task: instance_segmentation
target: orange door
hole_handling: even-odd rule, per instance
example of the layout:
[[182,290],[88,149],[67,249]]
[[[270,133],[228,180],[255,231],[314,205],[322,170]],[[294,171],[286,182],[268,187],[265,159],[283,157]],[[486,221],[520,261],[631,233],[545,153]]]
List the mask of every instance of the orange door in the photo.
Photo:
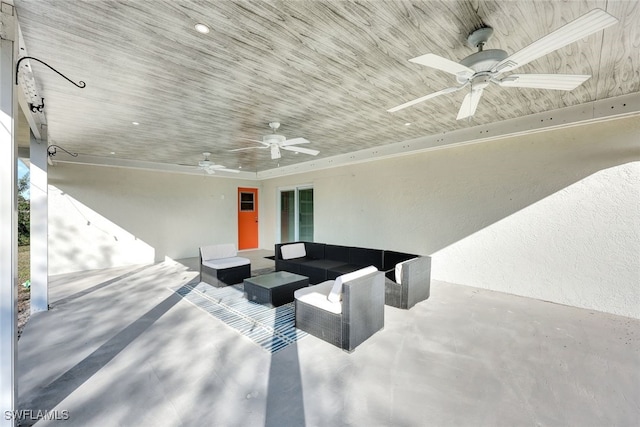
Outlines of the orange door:
[[254,188],[238,188],[238,250],[249,249],[258,249],[258,190]]

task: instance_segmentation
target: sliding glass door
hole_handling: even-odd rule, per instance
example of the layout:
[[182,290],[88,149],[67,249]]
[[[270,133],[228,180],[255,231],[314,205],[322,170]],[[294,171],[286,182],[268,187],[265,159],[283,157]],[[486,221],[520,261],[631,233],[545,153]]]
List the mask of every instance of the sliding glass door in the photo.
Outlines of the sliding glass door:
[[313,241],[314,236],[313,203],[313,188],[308,186],[281,189],[279,198],[280,208],[279,223],[280,221],[280,242],[284,243],[301,240],[306,241]]

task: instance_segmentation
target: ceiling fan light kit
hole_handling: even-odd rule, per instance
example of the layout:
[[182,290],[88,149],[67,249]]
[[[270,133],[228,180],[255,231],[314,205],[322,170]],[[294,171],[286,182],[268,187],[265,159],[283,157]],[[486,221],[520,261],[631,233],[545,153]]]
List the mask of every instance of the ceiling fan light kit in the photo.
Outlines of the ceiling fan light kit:
[[277,159],[281,158],[281,153],[279,148],[277,144],[273,144],[270,146],[271,154],[271,158],[273,159]]
[[591,75],[545,74],[517,74],[502,76],[502,74],[511,71],[532,61],[617,23],[618,19],[601,9],[594,9],[534,42],[511,55],[500,49],[483,49],[493,33],[493,28],[483,27],[472,32],[467,39],[468,46],[479,50],[458,62],[430,53],[408,60],[411,62],[437,69],[454,75],[459,86],[443,89],[386,110],[392,113],[438,96],[456,92],[470,85],[470,91],[464,97],[457,116],[457,120],[473,117],[485,88],[491,83],[504,87],[514,87],[571,91],[585,82]]

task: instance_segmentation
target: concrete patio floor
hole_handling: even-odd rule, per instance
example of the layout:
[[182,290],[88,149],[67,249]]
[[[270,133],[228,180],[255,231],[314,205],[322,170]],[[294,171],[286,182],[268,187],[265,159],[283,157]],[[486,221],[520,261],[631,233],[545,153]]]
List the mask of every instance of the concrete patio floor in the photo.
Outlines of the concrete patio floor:
[[[571,426],[640,426],[640,321],[633,319],[437,281],[432,282],[431,298],[407,311],[385,306],[385,328],[349,354],[310,335],[272,355],[225,324],[184,300],[173,291],[197,278],[197,258],[149,265],[54,276],[50,281],[51,310],[31,316],[18,345],[19,410],[67,412],[68,420],[38,421],[35,425],[92,426]],[[254,270],[271,266],[268,250],[242,253],[251,258]],[[28,418],[21,425],[34,424]]]

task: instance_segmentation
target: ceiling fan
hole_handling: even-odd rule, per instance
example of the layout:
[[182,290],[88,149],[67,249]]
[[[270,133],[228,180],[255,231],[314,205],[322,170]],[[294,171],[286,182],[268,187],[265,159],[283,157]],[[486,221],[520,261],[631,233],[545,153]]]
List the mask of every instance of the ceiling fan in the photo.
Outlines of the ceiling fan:
[[470,92],[465,95],[457,116],[457,121],[474,115],[484,89],[491,83],[504,87],[515,87],[571,91],[592,76],[588,75],[552,74],[512,74],[504,76],[502,75],[565,46],[617,23],[618,19],[601,9],[594,9],[534,42],[511,55],[500,49],[482,50],[485,44],[493,33],[493,29],[489,27],[481,28],[471,33],[467,40],[471,47],[478,48],[478,52],[470,55],[458,62],[430,53],[409,60],[409,61],[447,72],[455,76],[459,86],[447,88],[410,101],[387,110],[389,112],[395,112],[435,97],[455,92],[470,86]]
[[260,143],[263,145],[229,150],[232,151],[238,151],[254,149],[270,149],[271,153],[271,159],[277,159],[281,158],[281,154],[280,149],[316,156],[320,151],[296,146],[294,144],[306,144],[310,142],[307,139],[301,138],[286,139],[283,135],[276,134],[277,129],[281,126],[279,122],[270,122],[269,125],[274,133],[263,136],[262,141],[247,139],[246,140]]
[[213,174],[217,171],[236,173],[241,172],[238,170],[225,168],[223,165],[217,164],[209,160],[211,153],[207,152],[203,153],[204,160],[199,161],[197,167],[202,170],[203,170],[209,174]]

